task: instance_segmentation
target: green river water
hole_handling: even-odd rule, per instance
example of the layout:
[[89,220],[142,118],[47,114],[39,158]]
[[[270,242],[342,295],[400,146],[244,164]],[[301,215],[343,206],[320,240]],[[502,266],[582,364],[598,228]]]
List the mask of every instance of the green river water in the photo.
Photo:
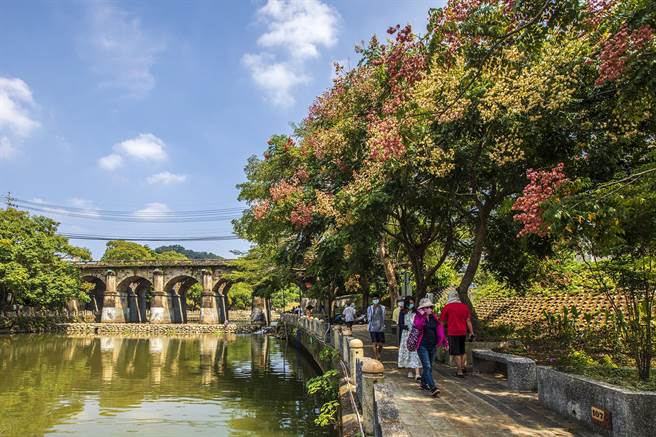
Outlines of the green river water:
[[309,360],[293,348],[273,338],[260,335],[138,338],[100,337],[75,338],[53,335],[17,335],[0,337],[0,436],[78,435],[89,436],[135,435],[142,436],[178,436],[193,435],[222,436],[332,436],[332,432],[314,425],[316,402],[305,395],[305,381],[317,373]]

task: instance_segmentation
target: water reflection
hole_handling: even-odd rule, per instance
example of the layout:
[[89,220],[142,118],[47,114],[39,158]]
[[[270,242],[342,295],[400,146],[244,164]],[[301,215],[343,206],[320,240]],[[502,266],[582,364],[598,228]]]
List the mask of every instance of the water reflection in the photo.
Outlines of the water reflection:
[[124,338],[118,337],[76,338],[48,335],[0,337],[0,436],[53,434],[114,435],[137,431],[141,435],[177,435],[191,432],[197,435],[229,436],[254,435],[330,435],[313,425],[313,403],[304,396],[304,381],[315,374],[315,370],[306,359],[276,340],[265,336],[204,336],[189,338]]

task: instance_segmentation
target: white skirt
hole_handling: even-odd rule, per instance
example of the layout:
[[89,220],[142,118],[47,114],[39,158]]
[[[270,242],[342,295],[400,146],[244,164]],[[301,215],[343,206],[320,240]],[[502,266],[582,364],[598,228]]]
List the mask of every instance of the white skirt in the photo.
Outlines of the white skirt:
[[408,368],[413,369],[421,367],[421,362],[418,356],[417,352],[412,352],[408,350],[407,345],[407,339],[409,335],[409,330],[405,329],[402,333],[399,350],[398,359],[398,367],[403,368]]

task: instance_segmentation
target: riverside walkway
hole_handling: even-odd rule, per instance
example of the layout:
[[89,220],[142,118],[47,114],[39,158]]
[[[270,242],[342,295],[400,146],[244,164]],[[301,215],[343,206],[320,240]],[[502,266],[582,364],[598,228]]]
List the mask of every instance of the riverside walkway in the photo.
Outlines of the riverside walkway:
[[[387,343],[382,353],[381,360],[385,368],[385,379],[394,391],[394,400],[400,413],[400,420],[411,437],[444,436],[506,436],[510,435],[527,436],[598,436],[577,423],[550,410],[539,402],[536,393],[516,392],[509,390],[503,380],[487,375],[468,375],[463,379],[456,377],[452,368],[439,364],[434,366],[434,376],[441,390],[440,398],[432,398],[424,391],[419,389],[418,385],[414,380],[407,377],[407,370],[397,368],[398,348],[396,344],[396,336],[387,331],[386,336]],[[370,338],[365,326],[357,325],[353,327],[353,336],[363,341],[366,356],[373,357]]]

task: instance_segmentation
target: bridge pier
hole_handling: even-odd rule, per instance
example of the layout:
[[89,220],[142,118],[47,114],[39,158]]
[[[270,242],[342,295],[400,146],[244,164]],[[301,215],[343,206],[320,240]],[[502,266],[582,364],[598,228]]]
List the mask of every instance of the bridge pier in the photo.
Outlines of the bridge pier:
[[104,297],[101,318],[101,323],[123,323],[126,321],[121,297],[117,292],[116,285],[116,275],[114,271],[108,270],[106,273],[106,289]]
[[202,293],[200,315],[200,324],[219,324],[219,312],[218,312],[216,295],[212,290],[212,275],[210,271],[204,269],[202,272],[202,285],[203,289]]
[[153,289],[154,294],[152,303],[151,304],[151,308],[150,323],[155,324],[167,324],[171,323],[171,319],[169,307],[169,300],[164,291],[164,276],[162,271],[158,269],[153,271]]

